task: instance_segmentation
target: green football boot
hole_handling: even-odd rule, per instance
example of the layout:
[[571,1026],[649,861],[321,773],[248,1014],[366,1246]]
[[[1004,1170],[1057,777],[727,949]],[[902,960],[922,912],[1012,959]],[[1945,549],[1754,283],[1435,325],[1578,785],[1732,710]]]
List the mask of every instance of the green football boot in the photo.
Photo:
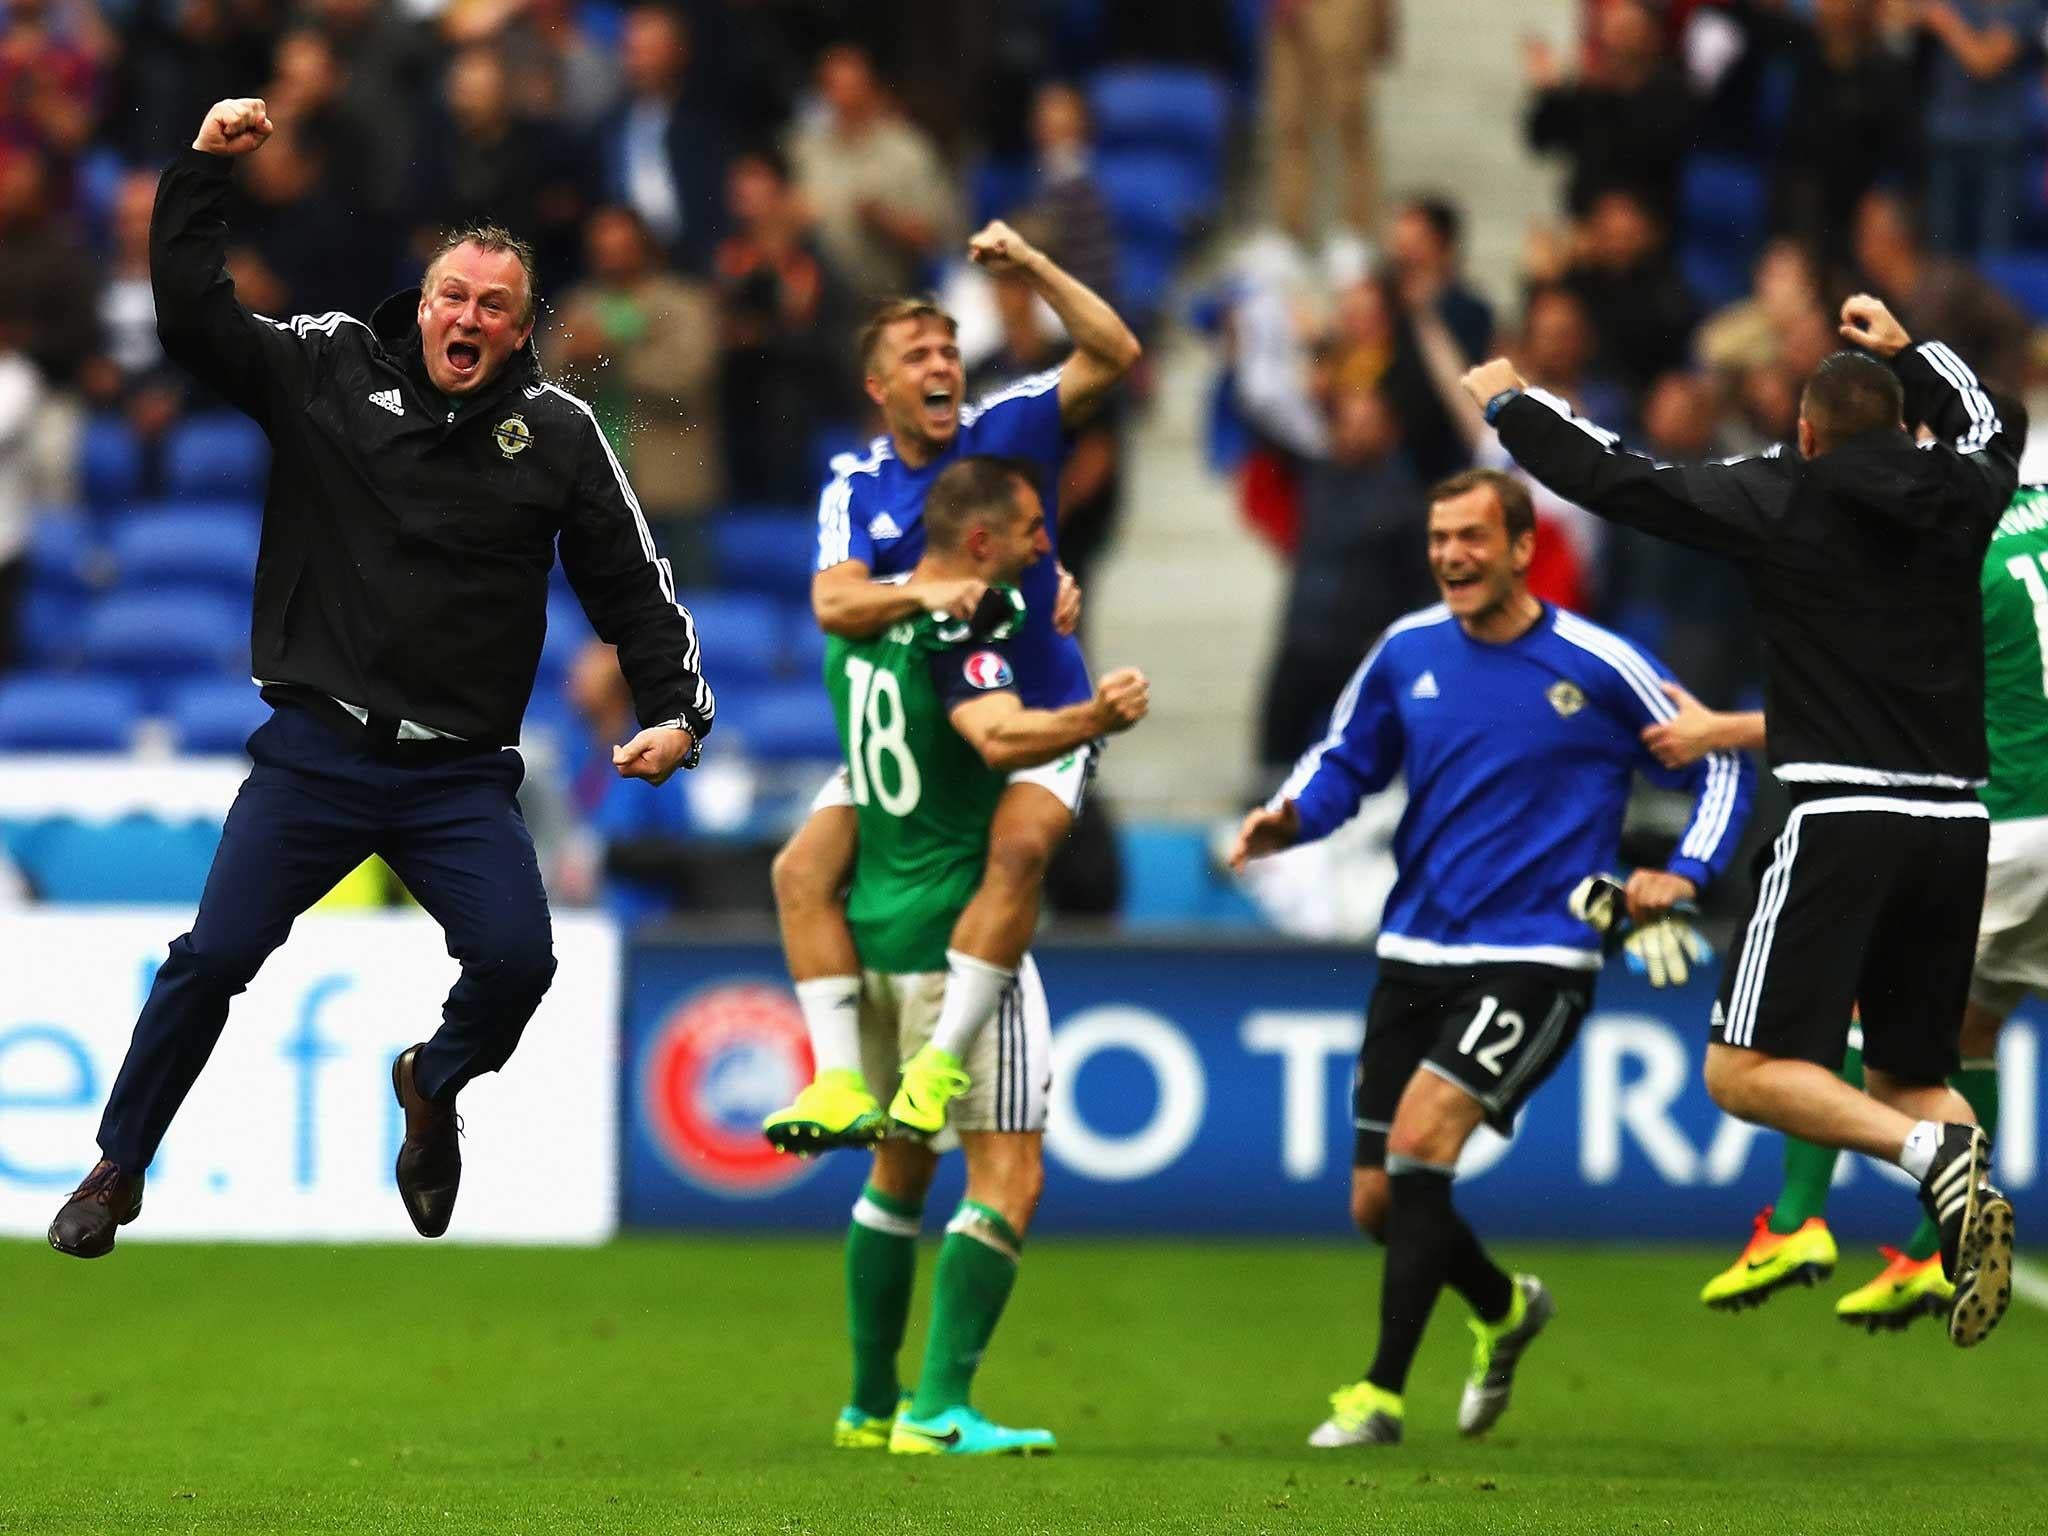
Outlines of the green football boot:
[[833,1069],[822,1072],[800,1092],[792,1104],[767,1116],[762,1125],[763,1135],[777,1150],[807,1156],[841,1147],[870,1145],[886,1134],[888,1122],[860,1073],[851,1069]]
[[1016,1429],[995,1424],[970,1407],[960,1405],[923,1420],[912,1419],[906,1411],[898,1417],[889,1436],[888,1449],[892,1455],[1023,1456],[1051,1455],[1056,1449],[1056,1438],[1045,1429]]

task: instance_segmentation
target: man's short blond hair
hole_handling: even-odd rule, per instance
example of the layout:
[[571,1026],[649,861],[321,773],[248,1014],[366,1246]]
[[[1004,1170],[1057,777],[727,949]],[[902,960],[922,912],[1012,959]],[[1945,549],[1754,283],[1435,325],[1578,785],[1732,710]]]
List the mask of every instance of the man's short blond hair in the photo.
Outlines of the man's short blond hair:
[[538,279],[536,259],[531,245],[502,226],[484,223],[474,223],[450,230],[445,233],[430,256],[423,271],[420,292],[425,298],[435,269],[443,257],[464,245],[471,245],[488,254],[510,253],[518,258],[524,274],[526,294],[519,324],[526,325],[534,319],[538,300]]
[[901,322],[934,319],[944,324],[951,335],[957,338],[958,321],[933,296],[911,296],[889,301],[878,308],[862,327],[858,339],[858,355],[864,371],[871,369],[878,343],[889,328]]

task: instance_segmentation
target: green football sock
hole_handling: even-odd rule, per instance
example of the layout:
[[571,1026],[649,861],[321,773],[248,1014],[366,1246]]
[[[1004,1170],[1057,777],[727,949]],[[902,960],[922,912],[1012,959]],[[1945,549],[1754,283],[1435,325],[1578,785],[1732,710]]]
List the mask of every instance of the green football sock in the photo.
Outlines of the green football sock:
[[[1783,1236],[1798,1230],[1808,1219],[1823,1215],[1839,1154],[1836,1149],[1818,1146],[1789,1136],[1785,1138],[1783,1182],[1774,1203],[1767,1230]],[[1846,1052],[1840,1076],[1852,1086],[1861,1089],[1864,1080],[1861,1047],[1852,1044]]]
[[[1949,1083],[1970,1105],[1986,1135],[1995,1140],[1999,1115],[1999,1094],[1996,1058],[1966,1059]],[[1923,1216],[1906,1249],[1907,1255],[1916,1261],[1923,1261],[1939,1252],[1939,1231],[1931,1220]]]
[[936,1271],[934,1309],[923,1369],[912,1410],[913,1418],[928,1418],[948,1408],[967,1405],[973,1378],[1014,1285],[1021,1251],[1021,1238],[1003,1217],[985,1205],[965,1200],[947,1228]]
[[900,1394],[897,1361],[905,1333],[913,1289],[921,1206],[884,1194],[869,1183],[854,1206],[846,1243],[848,1316],[853,1358],[852,1405],[877,1418],[893,1417]]

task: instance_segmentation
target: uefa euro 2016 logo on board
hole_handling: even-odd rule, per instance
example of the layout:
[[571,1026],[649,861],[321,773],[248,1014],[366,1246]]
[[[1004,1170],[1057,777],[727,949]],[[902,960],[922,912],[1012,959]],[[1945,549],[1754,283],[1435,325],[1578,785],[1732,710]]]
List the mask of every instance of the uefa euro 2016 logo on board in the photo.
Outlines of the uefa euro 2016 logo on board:
[[639,1098],[653,1144],[679,1176],[710,1193],[741,1199],[773,1195],[807,1177],[816,1163],[775,1151],[761,1136],[763,1117],[789,1102],[812,1077],[812,1055],[800,1008],[786,987],[764,982],[722,982],[691,994],[673,1009],[642,1051],[638,1077]]

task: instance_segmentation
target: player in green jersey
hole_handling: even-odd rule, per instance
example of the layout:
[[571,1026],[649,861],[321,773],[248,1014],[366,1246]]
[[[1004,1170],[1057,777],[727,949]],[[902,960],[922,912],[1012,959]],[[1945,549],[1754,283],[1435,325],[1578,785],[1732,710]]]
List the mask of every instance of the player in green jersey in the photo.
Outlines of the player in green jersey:
[[[1986,892],[1970,995],[1960,1027],[1960,1070],[1950,1083],[1969,1102],[1987,1136],[1995,1136],[1998,1118],[1997,1039],[2004,1021],[2031,991],[2048,995],[2048,486],[2021,486],[1995,531],[1982,570],[1986,721],[1991,774],[1979,793],[1992,821]],[[1823,1213],[1838,1153],[1787,1138],[1784,1180],[1777,1198],[1758,1218],[1750,1241],[1733,1265],[1706,1283],[1701,1300],[1724,1311],[1758,1305],[1789,1284],[1812,1284],[1832,1273],[1838,1253]],[[1918,1316],[1947,1314],[1954,1290],[1942,1271],[1937,1230],[1925,1217],[1904,1248],[1881,1247],[1886,1264],[1874,1279],[1841,1298],[1835,1311],[1843,1321],[1869,1330],[1904,1328]],[[1653,750],[1669,765],[1718,749],[1760,749],[1766,739],[1762,714],[1712,712],[1686,696],[1678,717],[1646,732]],[[1853,1033],[1843,1073],[1852,1083],[1861,1081],[1860,1035]]]
[[950,935],[980,883],[996,807],[1012,770],[1053,761],[1142,719],[1148,701],[1144,676],[1128,668],[1103,677],[1092,700],[1056,710],[1025,709],[1014,690],[1005,642],[1024,615],[1015,579],[1048,551],[1044,511],[1029,464],[974,456],[950,466],[930,489],[923,512],[928,545],[912,580],[981,579],[991,590],[971,621],[920,614],[867,639],[831,638],[825,666],[858,820],[858,849],[846,910],[862,969],[859,1027],[863,1075],[880,1094],[917,1079],[966,1156],[967,1195],[945,1229],[923,1370],[912,1399],[902,1398],[896,1364],[907,1322],[922,1209],[942,1146],[904,1125],[875,1147],[872,1174],[854,1209],[847,1241],[847,1290],[854,1365],[851,1399],[834,1426],[835,1444],[905,1454],[1042,1454],[1055,1448],[1049,1432],[997,1426],[969,1406],[969,1386],[1009,1295],[1042,1183],[1042,1134],[1051,1079],[1049,1015],[1036,969],[1027,953],[990,1027],[941,1035]]

